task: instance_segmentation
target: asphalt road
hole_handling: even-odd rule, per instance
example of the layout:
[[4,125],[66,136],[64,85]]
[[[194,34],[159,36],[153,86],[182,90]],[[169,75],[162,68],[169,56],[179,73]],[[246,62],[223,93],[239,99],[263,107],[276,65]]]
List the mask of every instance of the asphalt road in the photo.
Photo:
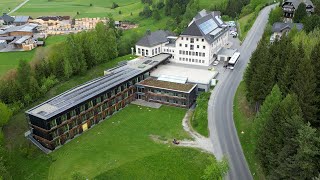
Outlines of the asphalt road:
[[263,9],[260,13],[239,50],[241,54],[237,64],[236,65],[234,70],[227,69],[219,78],[218,76],[219,82],[213,91],[209,102],[208,113],[209,126],[210,134],[210,138],[214,146],[214,152],[217,158],[220,159],[224,156],[228,158],[230,170],[225,179],[238,180],[249,180],[253,179],[243,153],[237,134],[233,119],[233,99],[238,86],[242,79],[244,71],[250,58],[252,53],[256,48],[258,43],[261,38],[268,20],[268,15],[274,4]]

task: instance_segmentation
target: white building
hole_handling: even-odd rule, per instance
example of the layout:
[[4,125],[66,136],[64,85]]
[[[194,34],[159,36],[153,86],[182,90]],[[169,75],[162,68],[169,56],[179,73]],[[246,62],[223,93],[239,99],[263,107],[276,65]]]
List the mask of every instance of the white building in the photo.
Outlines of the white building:
[[154,32],[148,31],[147,31],[146,35],[142,38],[136,43],[136,56],[152,57],[161,53],[165,53],[174,54],[175,47],[175,43],[174,43],[177,37],[173,36],[175,35],[169,31],[159,30]]
[[173,34],[166,31],[158,31],[151,33],[150,32],[144,37],[136,44],[136,55],[141,56],[146,56],[148,57],[156,55],[160,53],[167,53],[172,54],[171,61],[178,63],[208,66],[216,59],[219,51],[228,41],[228,26],[221,20],[220,16],[220,12],[215,11],[211,12],[203,10],[197,14],[189,24],[189,26],[183,31],[179,37],[174,37]]

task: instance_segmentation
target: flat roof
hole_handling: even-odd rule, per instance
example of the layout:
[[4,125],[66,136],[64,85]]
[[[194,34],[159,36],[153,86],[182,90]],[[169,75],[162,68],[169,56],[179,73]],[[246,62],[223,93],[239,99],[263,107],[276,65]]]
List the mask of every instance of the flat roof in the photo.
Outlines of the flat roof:
[[163,75],[172,76],[178,76],[187,78],[187,82],[189,83],[204,84],[210,84],[211,80],[217,76],[218,72],[216,71],[209,70],[203,68],[209,68],[207,67],[198,67],[194,65],[188,65],[176,63],[172,63],[164,65],[159,66],[151,72],[151,76],[155,77],[159,77]]
[[183,92],[187,93],[194,89],[196,86],[197,85],[187,84],[177,83],[173,82],[163,81],[152,78],[149,78],[137,83],[144,86],[157,88],[171,90],[176,91]]
[[133,64],[129,62],[125,64],[116,67],[109,70],[107,75],[94,79],[83,84],[73,88],[59,95],[52,98],[33,108],[29,109],[26,113],[40,118],[46,120],[47,120],[57,115],[98,95],[103,93],[116,86],[127,81],[132,78],[149,70],[161,63],[171,56],[167,54],[161,54],[150,58],[142,58],[135,60]]
[[186,77],[174,76],[164,75],[160,75],[162,76],[158,77],[158,80],[171,82],[185,84],[187,82],[187,78]]
[[229,56],[227,57],[232,57],[237,50],[236,49],[224,48],[225,47],[221,48],[217,54],[220,55]]

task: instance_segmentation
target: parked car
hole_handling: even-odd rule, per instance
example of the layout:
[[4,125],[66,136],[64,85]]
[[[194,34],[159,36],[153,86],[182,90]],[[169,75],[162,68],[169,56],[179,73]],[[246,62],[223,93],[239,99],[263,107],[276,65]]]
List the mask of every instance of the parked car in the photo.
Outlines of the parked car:
[[217,66],[219,63],[219,61],[214,61],[213,64],[215,66]]

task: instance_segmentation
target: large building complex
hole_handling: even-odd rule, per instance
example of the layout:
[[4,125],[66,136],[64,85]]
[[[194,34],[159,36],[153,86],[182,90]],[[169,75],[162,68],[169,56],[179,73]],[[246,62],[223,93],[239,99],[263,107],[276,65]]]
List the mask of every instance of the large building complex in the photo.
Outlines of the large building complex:
[[37,146],[49,152],[57,148],[111,115],[120,110],[137,98],[147,101],[156,102],[163,104],[185,108],[189,108],[196,101],[197,85],[187,83],[185,79],[169,77],[153,78],[150,77],[150,72],[172,57],[168,54],[162,54],[149,58],[145,58],[129,61],[106,71],[104,76],[93,80],[67,91],[27,111],[26,112],[30,131],[27,135]]
[[171,61],[173,62],[186,64],[208,66],[213,63],[213,61],[217,59],[218,53],[228,41],[228,26],[221,20],[220,13],[216,11],[212,12],[202,10],[197,14],[189,24],[189,26],[177,37],[171,33],[167,31],[160,30],[152,33],[148,32],[136,45],[136,55],[141,56],[151,57],[160,53],[167,53],[172,55]]

